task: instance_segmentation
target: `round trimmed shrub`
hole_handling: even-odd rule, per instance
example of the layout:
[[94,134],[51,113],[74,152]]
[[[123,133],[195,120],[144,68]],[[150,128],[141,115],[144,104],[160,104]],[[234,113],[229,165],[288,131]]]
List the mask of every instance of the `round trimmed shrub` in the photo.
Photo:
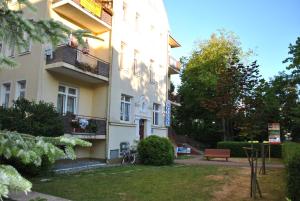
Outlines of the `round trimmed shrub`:
[[146,165],[154,165],[158,166],[163,165],[169,165],[173,163],[174,159],[174,150],[172,145],[170,141],[166,138],[161,137],[153,135],[151,136],[146,138],[140,141],[138,145],[138,154],[140,162]]

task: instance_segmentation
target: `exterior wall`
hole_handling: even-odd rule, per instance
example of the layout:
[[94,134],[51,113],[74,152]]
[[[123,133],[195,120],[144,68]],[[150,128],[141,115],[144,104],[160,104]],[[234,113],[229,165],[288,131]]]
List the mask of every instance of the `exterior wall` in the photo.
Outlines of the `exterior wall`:
[[76,146],[75,151],[77,158],[88,158],[101,159],[105,159],[106,157],[105,158],[106,149],[105,140],[90,140],[90,142],[94,145],[91,147],[77,147]]
[[[167,17],[162,0],[154,1],[142,0],[128,1],[125,0],[126,8],[126,20],[123,19],[123,1],[114,1],[114,12],[112,30],[112,59],[112,68],[110,84],[109,129],[109,139],[108,152],[111,150],[119,149],[120,142],[127,141],[131,143],[135,140],[139,140],[139,119],[145,119],[145,137],[156,133],[161,136],[167,136],[167,130],[164,124],[164,118],[165,103],[167,99],[167,89],[168,51],[168,40],[169,30]],[[121,94],[131,96],[131,109],[129,122],[122,122],[120,119]],[[160,104],[159,122],[158,129],[152,129],[152,113],[153,103]],[[140,75],[136,75],[133,68],[134,52],[136,49],[139,53]],[[121,69],[120,60],[121,44],[126,43],[124,62],[125,65]],[[153,84],[150,79],[150,60],[154,61],[152,66],[155,73],[155,81]],[[139,27],[136,31],[136,13],[139,17]],[[145,103],[145,108],[141,107]]]

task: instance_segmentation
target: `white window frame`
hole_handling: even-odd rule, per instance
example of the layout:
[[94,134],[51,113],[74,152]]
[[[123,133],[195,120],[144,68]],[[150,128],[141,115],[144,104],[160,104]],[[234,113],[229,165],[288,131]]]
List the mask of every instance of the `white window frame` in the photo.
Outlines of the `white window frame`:
[[[24,93],[24,97],[21,98],[25,98],[26,96],[27,81],[25,80],[20,80],[16,82],[16,92],[15,96],[17,100],[18,99],[22,96],[20,96],[23,91]],[[21,86],[24,82],[25,86],[24,90],[23,88],[22,90]]]
[[[124,94],[121,95],[120,113],[120,121],[123,122],[130,122],[131,118],[131,103],[132,97]],[[126,105],[128,105],[128,111],[127,109],[128,114],[126,114],[126,109],[125,111]],[[128,116],[128,119],[126,119],[126,116]],[[127,100],[126,99],[126,98],[130,100],[129,101]]]
[[129,69],[127,67],[127,61],[126,63],[127,59],[126,57],[127,53],[126,55],[127,48],[127,44],[125,42],[121,42],[120,51],[119,63],[120,69],[125,69],[125,70]]
[[154,126],[159,126],[160,121],[159,117],[160,119],[160,106],[161,108],[160,104],[154,103],[153,104],[153,120],[152,122]]
[[24,40],[28,42],[28,46],[27,49],[26,49],[22,47],[21,46],[19,54],[20,56],[26,54],[27,54],[31,52],[31,47],[32,49],[31,45],[32,46],[30,38],[29,40],[29,35],[26,33],[24,33],[24,37],[23,35]]
[[140,20],[141,22],[141,17],[139,13],[137,12],[136,11],[135,20],[135,31],[138,32],[139,32],[141,27],[140,28],[141,23]]
[[141,72],[140,59],[140,55],[139,51],[135,49],[134,52],[133,68],[134,74],[137,76],[141,76]]
[[[5,82],[1,84],[1,106],[5,108],[8,108],[9,106],[10,101],[11,97],[12,86],[12,82]],[[7,85],[5,84],[9,84],[10,88],[9,91],[7,91],[4,85]],[[8,94],[8,101],[9,102],[5,103],[6,99],[6,95]]]
[[[58,103],[58,95],[62,95],[65,96],[65,100],[63,104],[62,114],[66,114],[68,111],[67,112],[68,101],[68,97],[72,97],[75,98],[74,109],[74,114],[77,114],[78,104],[79,91],[78,88],[69,86],[63,84],[59,84],[58,86],[58,90],[57,101]],[[69,89],[75,89],[75,95],[69,93]],[[63,92],[59,91],[59,87],[65,87],[65,92]],[[58,111],[58,108],[57,109],[57,110],[59,113],[60,111]]]
[[150,76],[150,83],[152,84],[156,84],[155,74],[154,67],[154,62],[155,64],[154,60],[151,59],[150,62],[149,66]]
[[127,13],[128,9],[128,6],[126,2],[124,0],[123,3],[123,9],[122,7],[123,11],[123,15],[122,18],[123,16],[123,21],[126,22],[127,22],[127,18],[128,12]]

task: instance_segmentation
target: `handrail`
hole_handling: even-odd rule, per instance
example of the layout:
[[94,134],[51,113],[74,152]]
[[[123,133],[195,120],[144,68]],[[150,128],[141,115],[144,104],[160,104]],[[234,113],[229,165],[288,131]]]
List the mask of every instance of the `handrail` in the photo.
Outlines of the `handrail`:
[[[69,114],[70,115],[74,115],[76,117],[80,117],[92,119],[97,120],[101,120],[106,121],[107,119],[106,118],[96,117],[84,115],[73,114]],[[68,116],[68,114],[69,113],[63,113],[62,116]]]
[[80,52],[85,55],[87,55],[87,56],[102,62],[109,65],[110,63],[103,60],[95,56],[88,53],[83,52],[83,50],[81,50],[75,47],[73,47],[67,44],[61,44],[63,45],[58,45],[57,48],[60,47],[68,47],[74,49],[78,52]]

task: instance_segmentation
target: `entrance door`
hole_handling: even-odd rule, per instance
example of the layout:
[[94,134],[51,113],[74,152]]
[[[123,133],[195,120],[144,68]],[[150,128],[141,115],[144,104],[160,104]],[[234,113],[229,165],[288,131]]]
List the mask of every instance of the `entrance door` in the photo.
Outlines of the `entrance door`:
[[139,122],[139,132],[140,140],[144,139],[144,130],[145,120],[144,119],[140,119]]

